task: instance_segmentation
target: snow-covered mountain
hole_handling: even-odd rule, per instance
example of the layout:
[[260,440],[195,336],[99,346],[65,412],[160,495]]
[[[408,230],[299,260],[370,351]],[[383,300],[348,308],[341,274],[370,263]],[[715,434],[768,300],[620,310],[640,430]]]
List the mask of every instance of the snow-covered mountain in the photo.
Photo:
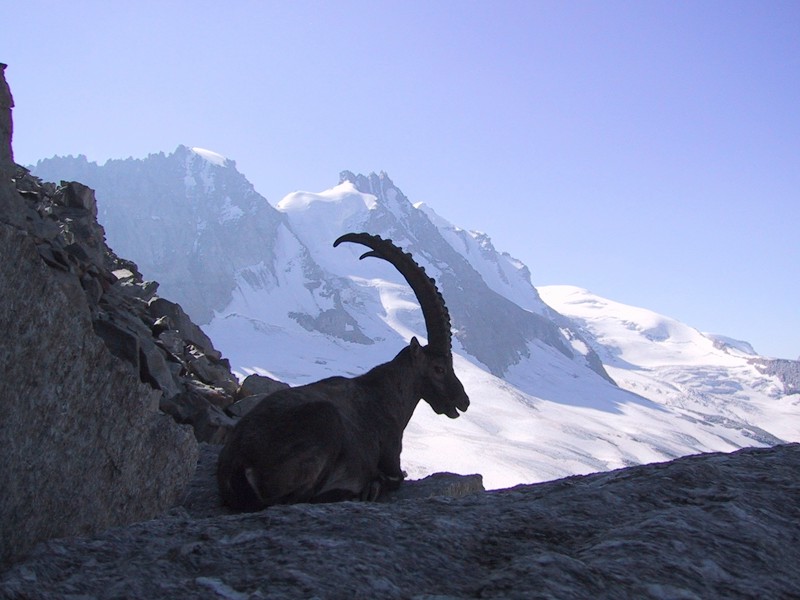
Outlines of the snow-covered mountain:
[[31,171],[47,181],[76,180],[95,189],[104,201],[98,207],[98,217],[114,250],[138,263],[145,277],[159,282],[161,295],[179,301],[196,323],[207,323],[213,316],[214,310],[223,308],[230,301],[236,272],[243,267],[259,263],[270,264],[274,262],[273,243],[284,220],[236,169],[234,162],[208,150],[179,146],[173,154],[152,154],[144,159],[109,160],[102,166],[87,160],[85,156],[58,157],[41,161]]
[[[392,358],[412,336],[425,337],[424,323],[412,292],[390,264],[376,260],[359,261],[360,249],[347,244],[334,250],[331,242],[347,231],[366,231],[389,237],[415,257],[436,280],[452,314],[457,371],[473,401],[469,411],[454,421],[437,416],[422,402],[406,432],[403,462],[412,477],[438,470],[483,473],[490,488],[667,459],[690,453],[800,440],[799,396],[742,345],[703,335],[673,320],[563,288],[546,288],[543,302],[524,264],[496,250],[487,234],[461,230],[423,204],[413,205],[385,174],[364,176],[343,171],[338,185],[321,193],[294,192],[272,208],[235,169],[235,163],[209,151],[180,147],[172,154],[95,165],[82,157],[41,161],[33,172],[46,180],[77,179],[96,189],[101,222],[115,251],[136,261],[145,276],[162,282],[161,293],[185,306],[242,375],[258,371],[297,385],[334,374],[357,374]],[[591,306],[605,308],[583,314]]]
[[709,414],[712,410],[720,422],[750,423],[754,426],[761,420],[766,423],[770,433],[783,439],[796,439],[799,432],[797,419],[800,397],[790,383],[769,372],[771,363],[793,361],[773,361],[759,357],[749,343],[717,335],[703,333],[680,322],[645,309],[630,306],[602,298],[583,289],[571,286],[546,286],[539,289],[546,302],[562,314],[570,317],[601,358],[607,370],[622,388],[652,399],[667,407],[680,409],[688,414],[696,413],[705,419],[713,419]]

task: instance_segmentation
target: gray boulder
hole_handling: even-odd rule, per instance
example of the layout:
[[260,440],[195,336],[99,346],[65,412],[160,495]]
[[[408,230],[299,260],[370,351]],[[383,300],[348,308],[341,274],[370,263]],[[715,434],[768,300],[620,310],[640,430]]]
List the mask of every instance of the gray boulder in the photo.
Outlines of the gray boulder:
[[258,394],[269,394],[290,387],[286,383],[275,380],[267,376],[256,374],[250,374],[242,382],[240,387],[236,395],[236,399],[240,400],[244,398]]
[[0,297],[0,330],[4,335],[0,351],[0,395],[3,417],[0,421],[0,446],[3,450],[0,472],[0,563],[18,557],[44,538],[93,533],[113,526],[151,518],[172,505],[188,482],[196,460],[196,443],[189,428],[176,425],[173,420],[158,411],[159,393],[139,380],[138,374],[116,358],[94,332],[86,300],[78,279],[45,265],[30,234],[0,222]]
[[241,418],[251,410],[265,398],[277,391],[290,387],[288,384],[278,381],[266,376],[256,374],[252,374],[244,379],[236,395],[237,401],[226,407],[226,413],[235,418]]

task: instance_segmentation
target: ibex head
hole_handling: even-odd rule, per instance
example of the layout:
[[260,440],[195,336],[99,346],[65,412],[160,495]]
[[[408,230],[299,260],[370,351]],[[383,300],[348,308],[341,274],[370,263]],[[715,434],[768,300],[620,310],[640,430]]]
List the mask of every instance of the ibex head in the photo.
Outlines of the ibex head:
[[451,326],[449,314],[443,299],[433,279],[428,277],[424,269],[415,262],[410,254],[404,252],[389,239],[385,240],[378,236],[365,233],[348,233],[338,238],[334,243],[334,248],[343,242],[359,243],[368,247],[372,250],[362,255],[361,259],[371,256],[386,260],[402,274],[414,292],[420,304],[426,325],[428,345],[422,348],[416,338],[412,338],[408,350],[419,374],[420,396],[439,414],[444,414],[451,418],[457,418],[460,411],[466,411],[469,405],[469,399],[453,368]]

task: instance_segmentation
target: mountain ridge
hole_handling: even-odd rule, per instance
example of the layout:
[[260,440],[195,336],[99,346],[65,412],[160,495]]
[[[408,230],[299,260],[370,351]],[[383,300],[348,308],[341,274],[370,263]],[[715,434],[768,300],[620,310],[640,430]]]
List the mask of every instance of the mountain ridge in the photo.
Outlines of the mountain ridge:
[[[342,171],[338,184],[322,192],[294,192],[263,212],[275,226],[258,240],[260,254],[237,257],[218,277],[206,276],[202,285],[225,283],[223,291],[191,293],[195,302],[219,297],[203,327],[241,376],[258,372],[296,385],[333,375],[357,375],[390,358],[413,336],[424,339],[424,325],[415,298],[401,277],[382,261],[358,261],[358,249],[331,247],[334,239],[347,231],[370,231],[392,239],[424,266],[440,287],[452,316],[456,369],[474,401],[468,413],[448,423],[422,408],[416,412],[405,434],[404,466],[415,478],[439,470],[484,474],[488,488],[669,459],[695,452],[720,451],[800,439],[795,396],[790,394],[794,365],[765,364],[761,373],[743,357],[741,367],[720,370],[717,366],[680,366],[654,374],[644,365],[614,360],[623,351],[601,343],[586,324],[543,301],[525,264],[497,250],[488,234],[462,230],[435,213],[429,205],[412,203],[385,173],[365,175]],[[206,194],[196,203],[206,207],[203,230],[195,228],[187,256],[195,259],[224,253],[227,240],[245,247],[255,244],[250,231],[236,225],[245,219],[230,207],[246,208],[238,199],[219,193],[218,177],[244,178],[230,161],[207,162],[194,176],[193,192]],[[669,339],[670,328],[657,318],[652,326],[640,325],[650,336],[635,339],[644,353]],[[98,201],[110,212],[123,183],[118,177],[114,186],[98,187]],[[55,158],[37,164],[38,176],[72,177],[70,173],[55,174]],[[181,166],[171,171],[186,178],[188,147],[169,156]],[[739,390],[734,407],[726,407],[725,377],[730,378],[729,393]],[[129,161],[128,166],[138,178],[147,167],[147,161]],[[153,207],[165,210],[162,218],[183,216],[162,206],[170,199],[164,196]],[[129,253],[149,278],[148,264],[133,248]],[[179,191],[188,189],[183,179],[170,184]],[[702,342],[713,350],[714,341],[707,337]],[[762,380],[772,384],[771,392],[759,384]],[[114,227],[107,227],[112,244]]]
[[[40,161],[32,169],[33,173],[47,180],[67,179],[85,182],[107,199],[115,200],[100,203],[98,218],[105,228],[109,239],[122,255],[134,257],[146,277],[159,281],[163,293],[178,300],[195,321],[201,324],[209,322],[214,310],[223,308],[229,301],[235,284],[229,267],[240,268],[261,260],[268,264],[272,261],[272,249],[269,244],[282,224],[282,217],[235,168],[234,160],[215,161],[185,146],[179,146],[172,154],[154,153],[143,159],[110,159],[101,166],[87,160],[85,156],[57,157]],[[117,194],[120,182],[125,182],[124,194]]]

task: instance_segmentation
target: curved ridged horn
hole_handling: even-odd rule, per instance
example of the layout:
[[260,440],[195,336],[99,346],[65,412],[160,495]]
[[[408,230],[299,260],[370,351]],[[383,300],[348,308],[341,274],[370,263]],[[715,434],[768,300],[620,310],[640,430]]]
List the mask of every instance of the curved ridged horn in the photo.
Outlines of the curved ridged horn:
[[430,349],[445,355],[451,354],[451,344],[450,317],[443,298],[436,285],[434,279],[428,277],[423,267],[416,263],[410,253],[405,253],[389,239],[384,240],[379,236],[366,233],[347,233],[336,240],[332,246],[336,247],[343,242],[359,243],[372,249],[363,254],[360,259],[371,256],[383,259],[393,265],[404,277],[414,292],[420,304],[427,329],[428,343]]

